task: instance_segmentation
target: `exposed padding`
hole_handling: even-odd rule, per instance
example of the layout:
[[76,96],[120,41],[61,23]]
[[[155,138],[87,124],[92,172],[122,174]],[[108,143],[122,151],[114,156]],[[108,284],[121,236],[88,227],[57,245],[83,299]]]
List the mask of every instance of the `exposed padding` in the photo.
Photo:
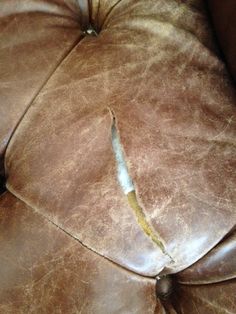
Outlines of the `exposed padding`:
[[[219,57],[203,0],[90,0],[90,19],[100,31],[98,36],[84,36],[81,27],[78,0],[2,0],[0,6],[3,18],[0,22],[0,35],[4,48],[0,50],[2,90],[0,125],[5,125],[2,142],[3,152],[7,147],[5,159],[8,192],[0,195],[0,314],[51,313],[171,314],[176,313],[187,314],[236,313],[235,279],[222,282],[200,285],[181,284],[173,285],[162,278],[178,278],[179,272],[199,264],[203,269],[207,264],[212,274],[202,271],[211,280],[228,279],[234,268],[230,261],[217,269],[226,256],[232,259],[235,247],[229,236],[236,226],[236,131],[235,90],[224,63]],[[119,140],[127,170],[135,189],[125,195],[117,176],[117,165],[112,146],[112,124],[109,108],[115,113]],[[231,251],[230,255],[221,249],[221,240]],[[157,276],[161,279],[159,291],[154,289]],[[155,291],[165,308],[156,300]]]
[[[91,248],[122,266],[146,276],[175,273],[187,268],[204,256],[230,232],[236,223],[236,175],[235,166],[236,128],[235,91],[224,64],[217,55],[208,18],[201,1],[195,1],[200,5],[194,6],[192,2],[185,2],[170,0],[125,0],[116,5],[107,17],[99,36],[88,36],[65,58],[36,98],[12,138],[6,154],[7,186],[12,193],[22,199]],[[108,107],[112,108],[116,115],[120,141],[129,172],[135,186],[137,201],[149,226],[160,238],[173,262],[159,248],[142,229],[117,180],[116,162],[112,148],[111,123]]]
[[[90,14],[90,23],[96,31],[98,33],[100,33],[104,28],[104,26],[107,20],[113,12],[119,5],[123,6],[124,0],[86,0],[89,2]],[[79,0],[82,1],[84,0]]]
[[236,280],[230,280],[225,282],[206,285],[180,285],[175,287],[175,292],[173,296],[173,304],[175,309],[177,313],[186,314],[232,314],[236,313],[236,299],[235,295],[236,287]]
[[[38,172],[38,189],[42,191],[33,198],[27,197],[8,183],[7,187],[13,194],[24,200],[38,211],[93,250],[128,269],[147,276],[155,276],[170,262],[170,258],[164,254],[160,248],[145,234],[137,222],[136,217],[128,202],[127,197],[123,192],[119,184],[117,177],[116,163],[112,147],[111,127],[112,123],[107,107],[102,112],[95,110],[92,105],[87,112],[83,112],[83,108],[79,105],[80,99],[74,92],[74,96],[76,100],[71,102],[67,95],[61,99],[56,111],[53,103],[48,103],[40,113],[37,112],[33,119],[37,124],[43,117],[42,127],[45,121],[52,126],[45,129],[46,133],[40,128],[40,134],[33,138],[39,143],[42,139],[46,147],[37,144],[37,156],[39,152],[44,171],[37,167],[33,169]],[[25,151],[25,157],[36,153],[30,144],[30,149]],[[50,135],[53,129],[57,133],[55,145],[51,141],[54,136]],[[22,172],[25,177],[31,177],[31,165],[28,169],[30,173]],[[47,159],[50,164],[42,162],[47,154],[52,156]],[[50,114],[50,119],[45,118],[48,110],[53,110]],[[34,113],[34,106],[29,110],[27,115]],[[22,123],[31,123],[26,116]],[[70,133],[67,128],[62,127],[61,123],[69,126]],[[53,125],[56,118],[58,125],[55,129]],[[68,100],[70,108],[64,103]],[[56,89],[54,92],[59,96],[60,94]],[[61,109],[65,114],[58,114]],[[69,152],[70,158],[65,157]],[[44,197],[39,197],[42,192]],[[12,177],[9,172],[8,178]],[[55,202],[55,195],[58,200]],[[77,94],[80,95],[80,89]],[[60,148],[63,143],[63,149]],[[47,193],[45,195],[42,189]],[[50,163],[54,160],[53,165]]]

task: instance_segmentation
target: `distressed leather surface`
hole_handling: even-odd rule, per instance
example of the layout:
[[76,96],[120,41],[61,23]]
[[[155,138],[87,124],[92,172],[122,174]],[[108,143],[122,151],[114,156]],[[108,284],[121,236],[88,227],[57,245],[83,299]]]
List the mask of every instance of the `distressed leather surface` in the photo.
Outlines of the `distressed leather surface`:
[[[6,146],[5,165],[8,191],[1,198],[1,229],[0,233],[3,281],[0,285],[0,309],[7,311],[56,313],[163,313],[234,313],[235,301],[235,277],[235,237],[233,231],[236,220],[236,148],[235,135],[236,131],[235,90],[224,64],[219,56],[203,1],[145,0],[105,1],[80,1],[23,1],[14,6],[14,1],[0,3],[11,54],[2,51],[5,59],[3,70],[7,73],[9,90],[1,89],[6,94],[0,106],[5,126],[0,133],[4,153]],[[165,252],[144,232],[117,181],[115,160],[111,142],[112,112],[115,117],[120,139],[130,174],[134,182],[138,202],[148,223],[165,247]],[[154,298],[155,276],[174,274],[178,285],[173,289],[174,303]],[[87,36],[83,33],[89,17],[91,25],[99,36]],[[16,34],[21,27],[26,30],[22,37],[23,47],[13,44],[22,38]],[[79,274],[75,278],[71,272]]]
[[175,302],[174,300],[175,308],[177,313],[186,314],[190,313],[193,314],[205,313],[210,314],[223,314],[228,313],[232,314],[236,312],[236,301],[235,297],[236,285],[236,280],[219,283],[208,285],[202,285],[186,286],[182,285],[176,288]]
[[43,1],[39,0],[29,1],[1,0],[0,7],[0,58],[1,62],[0,71],[1,82],[0,89],[0,115],[1,119],[0,128],[0,174],[3,174],[3,155],[10,138],[15,128],[31,103],[47,80],[68,53],[78,42],[81,37],[81,32],[78,21],[76,20],[80,13],[75,5],[77,1]]
[[99,256],[80,244],[77,240],[66,234],[42,217],[29,207],[7,192],[0,197],[0,215],[1,223],[0,230],[1,244],[0,257],[1,261],[0,276],[0,313],[8,314],[13,313],[103,313],[154,313],[156,308],[157,313],[162,313],[162,306],[155,296],[155,280],[141,277],[122,269]]

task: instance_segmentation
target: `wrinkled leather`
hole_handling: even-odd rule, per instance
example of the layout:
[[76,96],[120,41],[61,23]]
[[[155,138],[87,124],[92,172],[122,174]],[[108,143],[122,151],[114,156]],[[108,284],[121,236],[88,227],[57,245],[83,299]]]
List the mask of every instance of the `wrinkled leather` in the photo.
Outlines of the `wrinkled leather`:
[[130,273],[96,255],[70,236],[66,234],[43,218],[26,205],[9,193],[4,193],[0,199],[1,237],[1,246],[0,255],[1,261],[0,276],[1,280],[0,287],[0,313],[100,313],[154,313],[155,309],[160,313],[162,307],[155,297],[155,280],[141,277],[135,274]]
[[0,128],[0,176],[3,172],[3,155],[10,138],[14,130],[22,117],[47,80],[72,48],[76,45],[81,37],[81,32],[78,22],[76,18],[79,14],[78,9],[75,5],[75,1],[28,1],[2,0],[0,4],[0,58],[1,62],[0,71],[1,82],[0,103],[0,115],[1,119]]
[[[10,144],[6,157],[7,185],[9,190],[96,251],[132,270],[150,276],[158,275],[165,265],[165,273],[180,271],[193,263],[215,246],[235,225],[235,187],[236,177],[233,161],[235,156],[235,109],[232,105],[234,100],[231,86],[226,80],[223,85],[219,80],[219,76],[224,74],[224,65],[196,37],[201,35],[205,40],[207,26],[201,27],[204,16],[199,12],[192,12],[189,6],[180,7],[175,16],[170,16],[174,8],[161,1],[154,6],[152,1],[135,3],[131,2],[123,8],[121,2],[113,10],[113,20],[111,14],[98,37],[87,37],[71,52],[50,78],[25,116]],[[117,182],[115,164],[111,143],[111,121],[109,107],[116,115],[121,141],[138,194],[138,198],[148,218],[162,238],[168,252],[175,262],[169,261],[135,223],[135,218]],[[197,31],[195,36],[171,26],[172,19],[178,27],[194,27],[182,18],[185,12],[191,12]],[[145,23],[149,11],[154,17]],[[166,19],[163,27],[158,19]],[[188,40],[188,44],[183,47],[183,40]],[[47,188],[53,184],[53,191]],[[127,26],[129,33],[123,31]],[[211,222],[212,228],[206,228]]]
[[[219,56],[203,1],[146,0],[108,1],[58,1],[2,1],[1,23],[5,39],[0,53],[5,57],[2,69],[6,79],[1,87],[1,125],[0,138],[3,156],[6,149],[5,164],[8,191],[1,198],[1,230],[0,234],[3,281],[0,285],[0,310],[11,313],[18,309],[20,313],[30,312],[61,313],[163,313],[213,313],[234,312],[235,306],[234,281],[229,279],[235,278],[235,242],[234,238],[236,193],[236,131],[235,90],[224,64]],[[115,116],[120,139],[129,171],[134,182],[138,201],[148,222],[163,243],[167,254],[144,233],[116,178],[116,165],[111,143],[112,112]],[[154,299],[155,277],[174,274],[177,284],[172,293],[174,301]],[[99,32],[98,36],[85,36],[86,25]],[[17,35],[21,28],[26,30],[21,36]],[[4,43],[9,43],[9,49],[5,50]]]
[[236,278],[236,232],[235,232],[219,244],[211,251],[205,256],[196,263],[182,272],[178,277],[178,281],[183,283],[192,284],[205,284],[223,281]]

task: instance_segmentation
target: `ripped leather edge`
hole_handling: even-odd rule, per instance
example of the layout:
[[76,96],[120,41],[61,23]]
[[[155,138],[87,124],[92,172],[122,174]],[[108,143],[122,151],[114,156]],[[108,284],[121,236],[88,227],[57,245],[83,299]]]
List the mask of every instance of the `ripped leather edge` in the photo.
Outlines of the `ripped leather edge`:
[[167,251],[160,236],[158,234],[152,227],[149,223],[143,210],[138,201],[135,189],[135,186],[131,177],[129,173],[127,164],[124,155],[122,145],[121,143],[117,126],[117,120],[114,112],[110,107],[108,109],[111,115],[112,121],[111,133],[112,135],[112,144],[114,156],[116,161],[117,171],[117,177],[119,184],[127,198],[129,205],[134,213],[139,226],[148,237],[157,245],[164,255],[168,256],[173,263],[174,261],[173,259]]

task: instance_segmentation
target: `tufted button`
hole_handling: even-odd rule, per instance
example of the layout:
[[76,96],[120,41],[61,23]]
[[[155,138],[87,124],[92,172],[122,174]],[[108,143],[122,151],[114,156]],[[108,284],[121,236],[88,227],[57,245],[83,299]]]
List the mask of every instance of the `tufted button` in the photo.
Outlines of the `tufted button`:
[[98,33],[92,25],[89,25],[85,31],[84,29],[84,35],[94,36],[98,36]]
[[182,1],[176,0],[1,0],[0,9],[0,81],[0,184],[6,170],[6,191],[0,198],[0,313],[65,313],[102,314],[106,313],[155,314],[236,313],[236,274],[234,264],[235,237],[227,237],[236,227],[235,202],[235,153],[236,123],[234,90],[216,50],[203,0]]
[[170,276],[163,276],[161,277],[157,277],[156,288],[156,294],[159,299],[163,301],[169,300],[171,296],[173,291],[173,286],[174,286],[172,277]]

